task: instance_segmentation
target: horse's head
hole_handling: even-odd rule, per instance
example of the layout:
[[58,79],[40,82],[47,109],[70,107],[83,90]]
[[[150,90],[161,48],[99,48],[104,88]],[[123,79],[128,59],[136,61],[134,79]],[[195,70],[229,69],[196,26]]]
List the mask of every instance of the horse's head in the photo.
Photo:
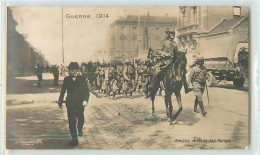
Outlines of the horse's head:
[[185,75],[187,73],[186,68],[187,60],[186,56],[186,52],[177,52],[175,55],[174,68],[175,74],[175,78],[177,81],[181,81],[184,74]]

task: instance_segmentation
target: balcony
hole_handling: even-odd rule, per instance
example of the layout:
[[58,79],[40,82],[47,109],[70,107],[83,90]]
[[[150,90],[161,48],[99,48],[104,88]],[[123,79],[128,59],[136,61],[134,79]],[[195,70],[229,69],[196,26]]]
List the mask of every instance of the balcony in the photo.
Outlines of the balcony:
[[179,35],[182,35],[192,33],[197,33],[198,31],[198,25],[188,25],[190,26],[183,27],[178,29]]

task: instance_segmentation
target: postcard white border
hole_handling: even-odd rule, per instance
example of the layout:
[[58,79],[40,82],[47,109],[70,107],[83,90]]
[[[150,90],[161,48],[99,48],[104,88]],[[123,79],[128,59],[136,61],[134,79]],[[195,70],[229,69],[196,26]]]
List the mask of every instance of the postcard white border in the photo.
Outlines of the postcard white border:
[[[111,155],[132,154],[139,155],[148,154],[152,155],[163,154],[176,154],[189,155],[187,154],[200,155],[217,154],[228,155],[232,154],[241,155],[256,155],[260,154],[260,116],[260,107],[259,105],[260,97],[258,89],[260,80],[258,73],[260,72],[260,63],[259,65],[260,56],[259,52],[260,48],[260,0],[96,0],[84,0],[70,1],[54,0],[50,1],[42,0],[29,0],[25,1],[15,0],[11,1],[3,1],[1,8],[1,60],[1,109],[1,117],[0,121],[1,125],[1,133],[0,137],[1,145],[0,154],[22,155],[35,154],[40,155],[53,154],[57,155],[76,154],[80,155],[83,154],[104,154]],[[251,52],[251,82],[250,86],[251,118],[250,147],[246,150],[141,150],[139,151],[135,150],[127,151],[121,150],[115,151],[101,150],[103,151],[93,150],[23,150],[5,150],[5,101],[6,85],[5,81],[6,69],[6,7],[9,6],[187,6],[185,5],[204,6],[248,6],[250,13],[250,28],[251,32],[250,36]]]

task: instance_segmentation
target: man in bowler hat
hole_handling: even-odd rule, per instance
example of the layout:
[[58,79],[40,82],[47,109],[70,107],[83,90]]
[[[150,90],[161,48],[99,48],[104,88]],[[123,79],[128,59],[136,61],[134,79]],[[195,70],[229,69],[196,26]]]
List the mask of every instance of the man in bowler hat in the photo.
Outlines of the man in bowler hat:
[[68,117],[69,127],[72,138],[72,139],[69,143],[69,145],[74,146],[78,145],[78,136],[83,136],[83,132],[82,131],[84,123],[84,105],[87,105],[88,100],[90,95],[88,85],[86,80],[83,76],[79,74],[80,68],[78,63],[76,62],[71,62],[68,67],[69,71],[69,76],[65,77],[62,86],[59,98],[58,104],[60,108],[62,108],[62,104],[64,101],[63,102],[65,92],[67,91],[66,104]]

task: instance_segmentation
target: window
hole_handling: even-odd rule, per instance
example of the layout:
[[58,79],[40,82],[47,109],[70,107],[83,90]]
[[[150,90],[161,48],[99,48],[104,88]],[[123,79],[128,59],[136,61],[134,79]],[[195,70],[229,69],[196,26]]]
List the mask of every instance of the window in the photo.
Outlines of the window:
[[193,23],[196,24],[197,24],[197,7],[195,6],[192,7],[193,15]]
[[160,30],[160,28],[158,27],[156,27],[156,30]]
[[135,26],[133,26],[133,30],[136,30],[138,28]]
[[193,13],[197,12],[197,7],[195,6],[192,7]]
[[124,29],[126,27],[123,25],[121,25],[121,29]]
[[184,8],[182,8],[181,13],[182,11],[182,16],[185,17],[186,9]]

